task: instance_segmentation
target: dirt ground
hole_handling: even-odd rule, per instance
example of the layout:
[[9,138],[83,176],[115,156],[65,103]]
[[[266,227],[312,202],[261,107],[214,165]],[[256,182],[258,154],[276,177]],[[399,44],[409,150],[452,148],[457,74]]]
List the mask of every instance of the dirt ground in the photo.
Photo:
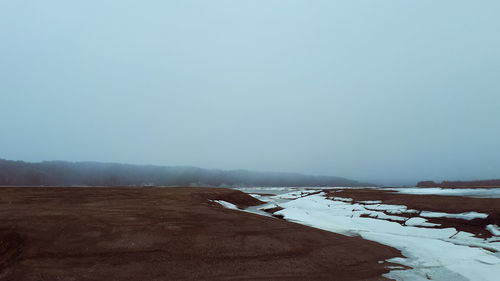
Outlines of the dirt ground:
[[389,264],[378,262],[401,254],[395,249],[355,237],[348,237],[273,218],[223,208],[210,200],[224,200],[242,207],[259,204],[259,201],[239,191],[226,189],[204,188],[94,188],[2,187],[0,193],[0,280],[24,281],[69,280],[286,280],[383,280],[381,274],[388,271],[385,266]]

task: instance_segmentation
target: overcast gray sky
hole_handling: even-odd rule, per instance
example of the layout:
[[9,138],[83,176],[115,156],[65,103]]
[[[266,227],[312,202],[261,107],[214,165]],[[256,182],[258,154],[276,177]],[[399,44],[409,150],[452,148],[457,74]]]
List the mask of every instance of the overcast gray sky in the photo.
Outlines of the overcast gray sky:
[[190,165],[208,168],[284,171],[340,176],[383,183],[402,183],[421,180],[500,178],[500,1],[421,0],[417,1],[310,1],[231,1],[104,1],[29,1],[8,0],[0,2],[0,157],[15,160],[87,160],[166,165]]

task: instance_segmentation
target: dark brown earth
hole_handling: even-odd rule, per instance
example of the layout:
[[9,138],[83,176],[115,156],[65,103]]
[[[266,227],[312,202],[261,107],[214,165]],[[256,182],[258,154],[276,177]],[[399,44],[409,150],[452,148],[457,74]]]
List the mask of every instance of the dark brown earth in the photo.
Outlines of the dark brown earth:
[[395,249],[355,237],[348,237],[281,220],[224,208],[210,200],[224,200],[242,207],[261,203],[248,195],[235,190],[207,188],[40,188],[0,188],[0,280],[24,281],[69,280],[288,280],[382,280],[381,274],[388,271],[379,261],[401,255]]
[[[395,191],[375,189],[345,189],[341,190],[332,189],[328,190],[323,190],[331,197],[336,197],[351,198],[355,202],[375,200],[380,201],[385,204],[398,205],[404,205],[411,209],[422,211],[427,211],[451,213],[478,212],[490,215],[485,219],[478,218],[470,220],[447,218],[426,218],[429,222],[441,224],[440,228],[451,227],[455,227],[457,230],[469,232],[482,237],[490,237],[491,233],[484,227],[489,224],[493,224],[500,225],[500,198],[474,198],[458,196],[425,195],[403,194]],[[418,212],[414,214],[398,214],[398,216],[405,216],[409,217],[418,216]]]

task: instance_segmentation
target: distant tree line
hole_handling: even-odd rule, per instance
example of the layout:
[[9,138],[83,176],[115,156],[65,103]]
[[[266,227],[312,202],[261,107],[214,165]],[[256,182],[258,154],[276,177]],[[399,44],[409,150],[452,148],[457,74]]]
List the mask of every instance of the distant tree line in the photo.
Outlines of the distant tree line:
[[332,186],[373,186],[373,185],[339,177],[325,176],[314,176],[290,173],[257,172],[242,170],[234,170],[230,171],[203,169],[195,167],[173,166],[173,167],[90,162],[78,162],[48,161],[33,163],[0,159],[0,185],[58,186],[197,186],[309,186],[313,187]]
[[440,183],[437,183],[433,181],[424,181],[418,182],[417,187],[500,187],[500,179],[495,179],[497,180],[489,180],[467,181],[444,181]]

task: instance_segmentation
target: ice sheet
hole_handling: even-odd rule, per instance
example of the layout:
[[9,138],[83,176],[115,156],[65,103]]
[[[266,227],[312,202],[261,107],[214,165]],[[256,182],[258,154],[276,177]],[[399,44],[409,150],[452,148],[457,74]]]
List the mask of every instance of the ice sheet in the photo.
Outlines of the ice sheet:
[[453,218],[468,220],[471,220],[477,218],[481,218],[483,219],[488,217],[488,214],[475,212],[470,212],[454,214],[449,213],[439,212],[422,211],[419,216],[430,218],[436,218],[440,217]]
[[400,249],[406,258],[396,259],[400,263],[413,268],[408,270],[392,270],[386,277],[404,280],[496,280],[500,274],[500,243],[496,240],[475,238],[471,233],[459,232],[454,228],[426,228],[417,226],[432,226],[424,218],[415,217],[407,221],[408,225],[390,221],[364,217],[360,215],[378,216],[388,210],[395,210],[406,211],[406,206],[381,204],[374,206],[327,199],[323,194],[313,194],[280,204],[284,209],[275,213],[284,216],[285,219],[346,235],[359,235],[366,239],[382,243]]

